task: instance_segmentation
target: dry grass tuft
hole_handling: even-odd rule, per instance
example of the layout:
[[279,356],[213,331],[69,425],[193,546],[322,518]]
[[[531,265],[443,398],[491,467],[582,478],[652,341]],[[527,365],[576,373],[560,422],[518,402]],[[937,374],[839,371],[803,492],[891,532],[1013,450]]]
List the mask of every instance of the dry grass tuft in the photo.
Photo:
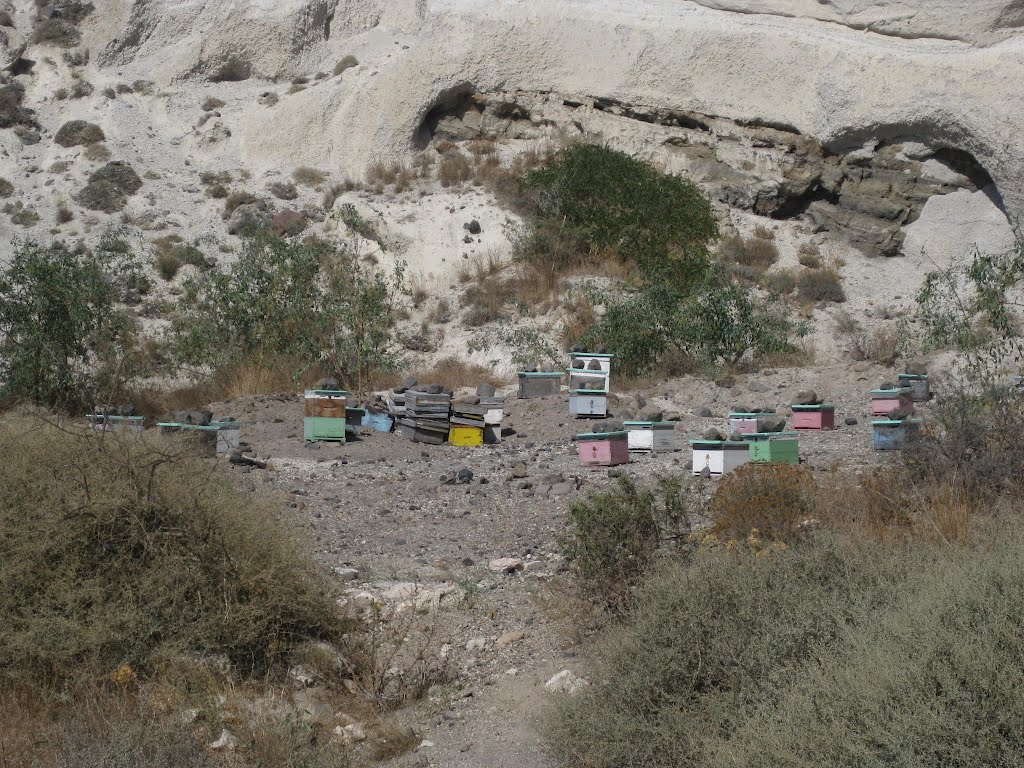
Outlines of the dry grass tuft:
[[463,387],[475,387],[481,383],[486,383],[496,386],[502,386],[507,382],[495,374],[493,370],[479,364],[471,363],[456,357],[448,356],[437,361],[431,368],[417,371],[412,374],[419,382],[436,383],[454,391]]
[[325,182],[328,178],[328,174],[320,170],[304,166],[300,166],[294,170],[292,175],[295,182],[303,186],[316,187]]

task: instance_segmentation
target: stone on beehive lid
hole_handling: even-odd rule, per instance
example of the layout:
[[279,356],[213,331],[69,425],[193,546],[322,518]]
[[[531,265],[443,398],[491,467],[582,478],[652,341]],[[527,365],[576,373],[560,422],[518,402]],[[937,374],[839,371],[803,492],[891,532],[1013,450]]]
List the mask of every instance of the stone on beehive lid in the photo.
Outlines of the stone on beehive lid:
[[907,405],[891,410],[887,415],[890,420],[897,421],[903,420],[914,414],[915,412],[913,405]]
[[797,393],[793,404],[804,405],[814,405],[818,403],[817,393],[812,389],[805,390],[802,390]]
[[898,385],[890,381],[883,381],[880,386],[878,390],[894,390],[899,388]]
[[664,411],[654,408],[649,408],[640,412],[638,419],[639,421],[648,422],[662,422],[664,415]]
[[761,433],[777,433],[781,432],[785,429],[786,423],[786,417],[770,415],[758,416],[757,423],[757,431]]
[[702,439],[708,441],[725,441],[725,436],[717,428],[710,428],[702,434]]
[[482,383],[477,386],[476,393],[477,397],[494,397],[496,394],[496,389],[492,384]]
[[924,361],[916,360],[908,363],[904,372],[909,375],[918,375],[920,376],[927,375],[928,371],[928,366]]

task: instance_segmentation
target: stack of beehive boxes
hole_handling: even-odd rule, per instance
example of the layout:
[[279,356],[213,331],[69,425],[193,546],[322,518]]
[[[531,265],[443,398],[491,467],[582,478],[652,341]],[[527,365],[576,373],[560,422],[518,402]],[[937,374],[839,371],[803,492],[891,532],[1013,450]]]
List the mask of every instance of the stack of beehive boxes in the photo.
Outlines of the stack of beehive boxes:
[[403,434],[416,442],[437,445],[442,444],[448,440],[450,428],[451,393],[439,391],[440,387],[435,386],[426,391],[411,390],[405,393],[406,415],[401,421]]
[[610,390],[610,372],[613,355],[607,354],[580,352],[572,352],[568,371],[570,403],[570,414],[579,418],[605,418],[608,414],[608,397]]

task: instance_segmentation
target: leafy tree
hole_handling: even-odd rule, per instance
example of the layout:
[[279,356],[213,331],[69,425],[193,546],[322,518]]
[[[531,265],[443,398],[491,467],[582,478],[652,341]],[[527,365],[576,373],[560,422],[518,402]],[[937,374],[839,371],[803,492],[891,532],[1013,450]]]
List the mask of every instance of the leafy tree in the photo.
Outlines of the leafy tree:
[[45,246],[32,241],[18,244],[11,263],[0,275],[0,396],[7,401],[26,400],[45,406],[74,410],[88,405],[118,367],[120,344],[130,336],[131,325],[125,313],[118,308],[122,275],[135,273],[132,257],[104,247],[93,251],[57,243]]
[[393,306],[403,286],[402,265],[389,276],[363,263],[353,249],[313,241],[295,242],[262,231],[245,239],[239,258],[226,267],[212,269],[187,281],[174,328],[179,359],[188,364],[218,366],[228,362],[294,360],[300,372],[319,367],[340,374],[350,388],[362,391],[372,370],[392,368],[397,364]]

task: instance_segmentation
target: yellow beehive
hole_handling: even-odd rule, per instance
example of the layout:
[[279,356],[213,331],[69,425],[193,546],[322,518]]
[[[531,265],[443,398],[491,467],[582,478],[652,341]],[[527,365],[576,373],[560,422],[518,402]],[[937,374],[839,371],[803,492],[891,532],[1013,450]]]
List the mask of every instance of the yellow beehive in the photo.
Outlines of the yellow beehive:
[[453,425],[450,429],[449,434],[449,442],[453,445],[475,447],[483,445],[483,429],[476,427],[457,426]]

